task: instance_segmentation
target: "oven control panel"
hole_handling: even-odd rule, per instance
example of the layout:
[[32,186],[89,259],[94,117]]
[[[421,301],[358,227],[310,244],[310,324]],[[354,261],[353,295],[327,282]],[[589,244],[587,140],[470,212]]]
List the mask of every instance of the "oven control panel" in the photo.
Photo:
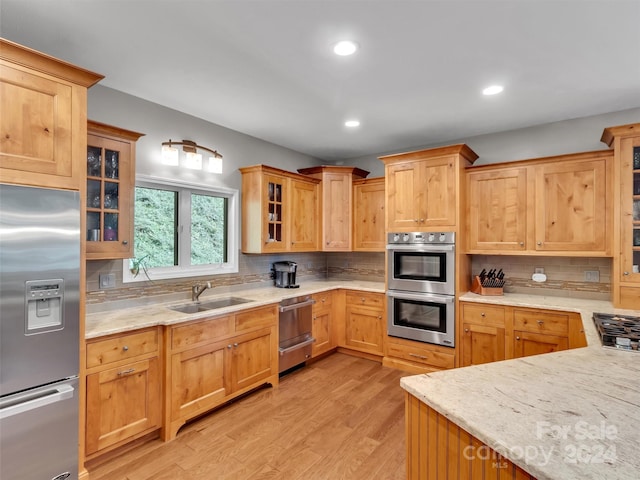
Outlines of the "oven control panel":
[[388,233],[387,244],[455,244],[455,232],[407,232],[393,233]]

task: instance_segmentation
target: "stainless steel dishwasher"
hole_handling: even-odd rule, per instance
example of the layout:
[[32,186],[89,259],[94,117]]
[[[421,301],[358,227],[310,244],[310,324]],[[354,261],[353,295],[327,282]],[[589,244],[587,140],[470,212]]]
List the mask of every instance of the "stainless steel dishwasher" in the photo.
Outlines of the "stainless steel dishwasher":
[[316,302],[308,295],[283,300],[280,304],[279,312],[279,374],[304,362],[311,357],[312,348],[312,344],[315,340],[312,336],[312,305]]

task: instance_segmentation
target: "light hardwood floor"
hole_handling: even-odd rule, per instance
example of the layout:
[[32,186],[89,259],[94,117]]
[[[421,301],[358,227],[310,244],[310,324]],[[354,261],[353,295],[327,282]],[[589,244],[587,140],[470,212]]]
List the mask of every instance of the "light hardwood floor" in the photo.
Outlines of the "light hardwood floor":
[[384,480],[405,479],[404,391],[399,387],[399,379],[408,373],[381,366],[375,362],[337,353],[290,374],[282,379],[279,388],[265,388],[182,427],[175,440],[167,443],[153,440],[104,463],[89,467],[90,480],[153,480],[283,479],[292,480],[377,479]]

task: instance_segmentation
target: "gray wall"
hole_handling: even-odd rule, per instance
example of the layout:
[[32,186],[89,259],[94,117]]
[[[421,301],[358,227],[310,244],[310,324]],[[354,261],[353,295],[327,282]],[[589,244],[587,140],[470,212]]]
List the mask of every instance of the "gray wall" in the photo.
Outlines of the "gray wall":
[[[198,118],[97,84],[88,91],[88,118],[93,120],[146,134],[138,142],[136,148],[136,173],[239,189],[241,184],[241,176],[237,167],[259,164],[265,164],[294,172],[298,168],[314,166],[320,163],[317,159],[271,143],[208,122]],[[163,165],[160,161],[161,143],[170,139],[177,141],[184,140],[192,140],[205,147],[219,151],[223,156],[223,175]]]
[[[411,151],[438,146],[465,143],[480,156],[474,164],[479,165],[551,156],[588,151],[608,149],[606,145],[600,142],[603,129],[607,127],[640,122],[640,107],[627,110],[569,120],[503,132],[446,141],[440,143],[406,148],[400,151]],[[345,165],[355,165],[371,172],[370,176],[384,176],[383,164],[376,158],[386,154],[401,153],[397,151],[390,151],[372,155],[343,160]]]

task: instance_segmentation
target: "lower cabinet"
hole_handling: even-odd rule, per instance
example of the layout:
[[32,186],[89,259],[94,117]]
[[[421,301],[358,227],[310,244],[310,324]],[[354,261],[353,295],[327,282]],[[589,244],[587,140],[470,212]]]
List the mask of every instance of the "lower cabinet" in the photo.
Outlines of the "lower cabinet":
[[166,332],[167,354],[166,381],[167,387],[165,428],[163,432],[163,440],[169,440],[175,437],[180,427],[189,420],[210,410],[241,394],[266,383],[278,384],[277,332],[277,307],[273,305],[244,311],[235,314],[211,318],[168,327]]
[[465,302],[461,302],[460,324],[462,325],[460,366],[474,365],[507,359],[553,352],[566,349],[583,347],[587,345],[580,314],[571,312],[560,312],[547,310]]
[[312,312],[312,336],[315,340],[312,347],[312,358],[319,356],[330,351],[336,347],[335,334],[335,329],[333,323],[333,292],[329,291],[315,294],[312,297],[315,301]]
[[452,368],[455,366],[455,349],[431,344],[403,339],[389,336],[386,343],[386,353],[383,361],[383,365],[416,373],[423,373]]
[[370,292],[352,291],[346,291],[345,306],[344,346],[350,349],[381,356],[385,354],[383,342],[386,335],[386,326],[384,306],[385,300],[384,294]]
[[162,385],[159,355],[160,335],[158,327],[133,333],[103,337],[99,340],[87,342],[86,413],[85,452],[88,459],[160,428],[162,407]]

